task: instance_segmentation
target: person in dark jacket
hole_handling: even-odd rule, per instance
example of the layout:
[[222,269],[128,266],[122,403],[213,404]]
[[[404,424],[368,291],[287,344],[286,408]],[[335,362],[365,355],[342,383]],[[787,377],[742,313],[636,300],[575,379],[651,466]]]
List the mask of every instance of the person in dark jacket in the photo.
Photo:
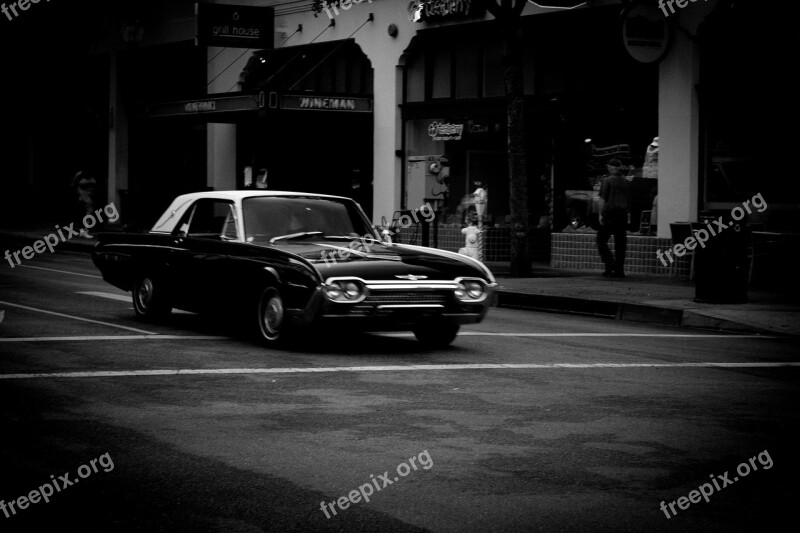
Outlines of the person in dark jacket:
[[[627,243],[627,231],[628,219],[631,203],[631,186],[627,179],[621,175],[622,165],[618,159],[611,159],[607,165],[609,175],[603,178],[599,195],[602,202],[600,213],[600,226],[596,239],[598,250],[605,267],[604,276],[608,277],[625,278],[624,265]],[[616,258],[611,252],[608,246],[608,241],[612,234],[614,238]]]
[[[91,173],[82,170],[76,173],[72,181],[72,187],[76,194],[76,198],[78,207],[76,214],[83,218],[93,216],[93,196],[97,183],[95,179]],[[79,237],[89,239],[95,238],[86,229],[82,227],[79,233]]]

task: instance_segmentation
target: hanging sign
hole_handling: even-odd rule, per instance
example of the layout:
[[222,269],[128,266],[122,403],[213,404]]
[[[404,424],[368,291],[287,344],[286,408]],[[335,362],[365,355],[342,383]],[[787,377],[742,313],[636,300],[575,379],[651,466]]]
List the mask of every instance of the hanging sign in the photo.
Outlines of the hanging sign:
[[286,110],[306,110],[368,113],[372,111],[372,99],[360,97],[320,96],[280,95],[280,108]]
[[244,48],[272,49],[274,45],[274,11],[272,7],[243,6],[238,5],[195,3],[195,11],[197,28],[196,39],[196,44],[203,46],[237,47]]
[[622,36],[625,49],[632,58],[640,63],[653,64],[660,62],[667,54],[672,42],[672,29],[668,24],[666,19],[656,5],[639,0],[631,3],[622,10],[621,17]]

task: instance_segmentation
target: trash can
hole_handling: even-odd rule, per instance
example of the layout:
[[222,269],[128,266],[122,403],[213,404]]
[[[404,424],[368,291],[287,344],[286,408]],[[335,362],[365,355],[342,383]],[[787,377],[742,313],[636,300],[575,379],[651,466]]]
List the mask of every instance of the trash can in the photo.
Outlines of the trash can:
[[[747,248],[749,241],[748,231],[745,224],[723,219],[728,228],[720,231],[712,221],[720,218],[706,214],[700,216],[701,226],[705,228],[709,235],[704,247],[698,245],[695,251],[695,282],[696,286],[695,301],[705,303],[746,303],[749,279],[748,256]],[[711,235],[711,229],[715,230],[715,235]],[[708,219],[710,228],[704,222]]]

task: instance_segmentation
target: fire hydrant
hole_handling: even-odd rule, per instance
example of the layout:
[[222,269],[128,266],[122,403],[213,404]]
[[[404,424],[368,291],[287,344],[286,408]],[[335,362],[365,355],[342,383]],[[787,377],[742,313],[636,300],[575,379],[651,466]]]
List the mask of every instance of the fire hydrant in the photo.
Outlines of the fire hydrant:
[[476,259],[479,259],[479,249],[478,236],[481,231],[478,227],[471,225],[462,229],[462,234],[466,235],[465,242],[465,247],[459,249],[459,253]]

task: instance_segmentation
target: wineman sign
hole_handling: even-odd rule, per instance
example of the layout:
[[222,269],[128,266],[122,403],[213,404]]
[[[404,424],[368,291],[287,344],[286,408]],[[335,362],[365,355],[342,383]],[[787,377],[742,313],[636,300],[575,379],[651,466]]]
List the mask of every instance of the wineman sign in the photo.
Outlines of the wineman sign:
[[336,96],[311,96],[289,95],[281,95],[280,102],[281,109],[288,110],[307,110],[347,112],[362,112],[367,113],[372,111],[372,100],[369,98]]
[[219,4],[195,3],[195,11],[197,28],[196,39],[196,44],[200,46],[212,46],[269,49],[274,48],[274,11],[272,7],[261,7]]

